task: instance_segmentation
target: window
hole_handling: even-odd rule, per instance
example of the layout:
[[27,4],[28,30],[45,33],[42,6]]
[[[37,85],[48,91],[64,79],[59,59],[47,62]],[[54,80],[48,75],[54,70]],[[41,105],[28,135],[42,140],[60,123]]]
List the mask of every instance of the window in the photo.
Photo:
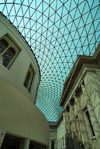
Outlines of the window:
[[51,141],[51,149],[54,149],[54,141]]
[[92,124],[91,123],[89,112],[88,113],[87,106],[84,110],[86,116],[88,121],[89,121],[90,126],[91,130],[93,136],[95,136]]
[[33,82],[34,72],[32,66],[30,65],[28,70],[27,73],[24,83],[24,85],[29,92],[30,92],[32,83]]
[[5,67],[10,68],[11,65],[16,56],[19,52],[19,50],[9,37],[7,35],[5,36],[4,37],[0,39],[0,63],[4,65]]

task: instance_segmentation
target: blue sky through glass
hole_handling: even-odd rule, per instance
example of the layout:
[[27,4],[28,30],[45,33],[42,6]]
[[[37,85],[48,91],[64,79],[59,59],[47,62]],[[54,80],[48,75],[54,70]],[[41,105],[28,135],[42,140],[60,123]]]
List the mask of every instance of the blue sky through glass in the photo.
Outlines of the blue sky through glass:
[[88,55],[92,56],[92,55],[100,41],[100,5],[99,0],[53,0],[5,0],[7,1],[1,0],[0,3],[0,9],[3,14],[7,16],[7,17],[18,29],[26,39],[33,50],[37,58],[40,67],[41,75],[41,80],[38,92],[37,100],[36,105],[42,112],[45,116],[48,121],[57,121],[63,109],[59,105],[60,100],[64,82],[77,58],[78,55]]

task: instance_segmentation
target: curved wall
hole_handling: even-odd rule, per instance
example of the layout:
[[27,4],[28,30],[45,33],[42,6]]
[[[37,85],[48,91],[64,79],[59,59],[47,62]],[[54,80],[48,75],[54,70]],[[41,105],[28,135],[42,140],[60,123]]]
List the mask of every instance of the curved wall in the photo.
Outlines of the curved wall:
[[[38,66],[34,57],[32,53],[27,45],[22,38],[8,22],[9,21],[5,20],[0,14],[0,38],[1,38],[7,34],[11,39],[14,44],[17,45],[17,46],[20,51],[17,57],[11,66],[9,70],[0,63],[0,78],[2,78],[8,80],[13,84],[21,91],[30,99],[35,103],[36,97],[37,87],[38,89],[39,83],[39,71]],[[23,84],[24,84],[25,79],[28,69],[31,63],[31,66],[32,64],[35,74],[33,80],[33,81],[30,93],[28,91],[24,86]]]
[[[5,67],[1,62],[0,65],[0,128],[8,134],[10,134],[21,137],[22,138],[27,138],[31,140],[31,141],[35,141],[40,143],[46,146],[48,146],[49,140],[49,126],[47,121],[43,115],[40,111],[34,104],[36,100],[36,94],[39,84],[39,71],[38,66],[34,57],[29,48],[21,37],[5,19],[0,15],[0,38],[1,38],[7,34],[7,36],[11,38],[11,39],[20,51],[16,58],[9,69]],[[31,64],[35,74],[33,78],[33,81],[30,92],[25,88],[24,83],[30,64]]]
[[[49,128],[48,123],[43,115],[33,103],[20,91],[8,81],[1,79],[0,80],[0,128],[1,128],[7,132],[13,134],[13,135],[17,135],[23,138],[29,138],[30,140],[37,141],[46,145],[48,145],[49,132]],[[6,94],[5,92],[6,90]]]

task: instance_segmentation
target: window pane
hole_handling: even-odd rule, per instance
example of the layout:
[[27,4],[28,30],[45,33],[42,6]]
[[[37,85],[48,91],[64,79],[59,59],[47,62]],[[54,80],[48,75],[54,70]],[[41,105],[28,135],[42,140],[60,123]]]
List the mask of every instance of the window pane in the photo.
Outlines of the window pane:
[[32,65],[30,65],[28,70],[24,84],[24,85],[27,89],[29,92],[30,92],[33,80],[34,76],[34,72],[32,67],[30,66]]
[[27,89],[29,82],[31,76],[30,72],[28,72],[26,78],[24,85]]
[[7,66],[10,62],[12,58],[13,58],[15,54],[15,51],[11,46],[4,54],[2,57],[3,57],[3,64],[6,68]]
[[7,48],[8,44],[6,40],[2,39],[1,41],[0,39],[0,54]]

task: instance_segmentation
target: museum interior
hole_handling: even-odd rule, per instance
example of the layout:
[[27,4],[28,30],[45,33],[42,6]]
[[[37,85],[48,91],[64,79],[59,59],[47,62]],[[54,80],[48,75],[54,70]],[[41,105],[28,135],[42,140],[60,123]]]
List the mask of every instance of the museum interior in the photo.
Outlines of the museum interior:
[[0,0],[0,148],[3,149],[100,149],[100,0]]

